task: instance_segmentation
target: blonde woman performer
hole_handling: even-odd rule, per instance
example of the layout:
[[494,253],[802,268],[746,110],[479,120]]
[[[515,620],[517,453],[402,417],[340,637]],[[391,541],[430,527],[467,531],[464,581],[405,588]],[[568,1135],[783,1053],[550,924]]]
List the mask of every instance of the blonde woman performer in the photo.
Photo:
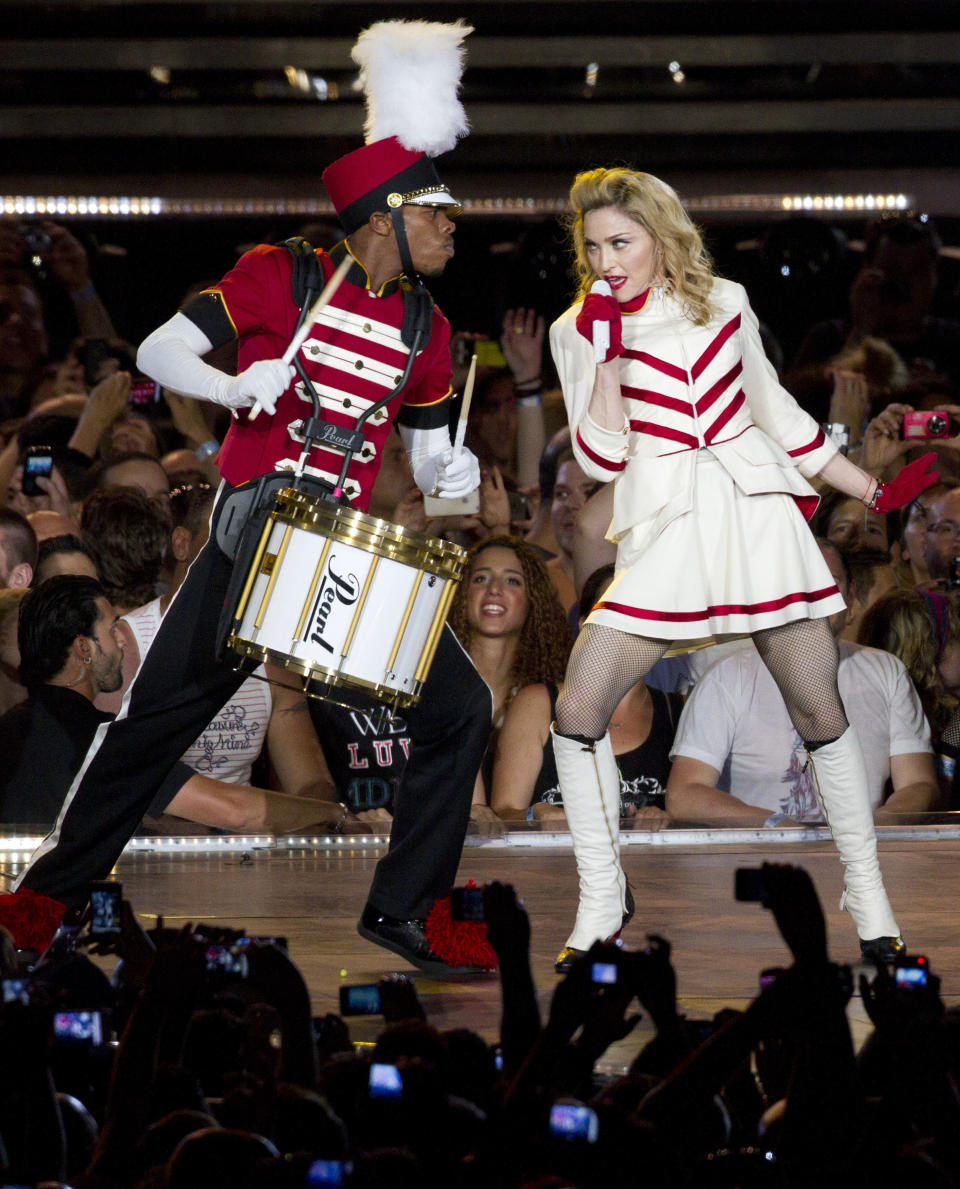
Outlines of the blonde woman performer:
[[826,814],[845,868],[844,905],[855,921],[864,955],[885,961],[905,948],[881,878],[860,745],[850,728],[837,688],[837,654],[827,618],[844,605],[806,523],[818,500],[807,479],[815,475],[881,513],[907,503],[934,480],[927,455],[884,485],[846,459],[779,383],[763,352],[755,315],[741,286],[715,276],[699,235],[670,186],[651,175],[626,169],[598,169],[577,175],[571,190],[570,230],[581,295],[551,328],[551,345],[564,393],[576,459],[589,476],[615,483],[611,537],[618,545],[616,578],[591,613],[573,651],[556,708],[554,746],[563,799],[574,842],[580,880],[580,902],[574,929],[556,963],[563,970],[596,940],[616,934],[629,916],[629,892],[618,854],[619,783],[607,726],[616,705],[672,645],[749,633],[774,678],[810,755]]

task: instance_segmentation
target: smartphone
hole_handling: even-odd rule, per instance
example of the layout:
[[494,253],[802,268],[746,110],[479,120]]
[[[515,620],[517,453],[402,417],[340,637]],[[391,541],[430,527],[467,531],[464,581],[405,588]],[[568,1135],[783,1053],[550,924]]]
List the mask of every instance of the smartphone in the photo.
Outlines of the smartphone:
[[484,921],[483,888],[477,888],[461,887],[463,888],[452,888],[450,898],[450,911],[452,919],[464,921]]
[[591,975],[593,983],[604,985],[615,985],[618,980],[618,970],[616,965],[611,963],[595,962],[592,965],[592,970]]
[[73,1011],[54,1013],[54,1034],[56,1039],[68,1043],[88,1042],[93,1045],[101,1045],[103,1036],[101,1013],[97,1011]]
[[369,1096],[373,1098],[397,1098],[402,1094],[402,1077],[396,1066],[391,1064],[373,1063],[370,1067],[368,1087]]
[[338,1189],[346,1184],[346,1179],[352,1172],[352,1163],[343,1161],[319,1159],[313,1161],[307,1171],[305,1182],[306,1189],[320,1189],[325,1186],[331,1189]]
[[511,522],[515,521],[528,520],[532,515],[532,509],[527,497],[520,492],[511,490],[508,494],[508,502]]
[[235,944],[227,945],[212,944],[207,946],[206,953],[206,969],[209,974],[223,975],[238,978],[246,978],[248,973],[248,958],[242,947]]
[[97,936],[119,936],[121,929],[122,884],[110,881],[97,881],[91,884],[89,895],[90,907],[90,934]]
[[896,987],[911,990],[926,987],[928,980],[928,966],[926,957],[922,954],[909,957],[905,955],[897,959],[894,969],[894,976]]
[[761,902],[764,898],[764,891],[761,868],[737,868],[735,872],[735,900],[746,902]]
[[373,1015],[381,1014],[382,1009],[378,984],[364,984],[362,985],[341,985],[339,990],[340,1010],[340,1016]]
[[22,978],[4,978],[2,982],[2,998],[4,1004],[15,1002],[26,1004],[30,1003],[30,985],[29,980]]
[[771,967],[761,971],[759,977],[759,988],[762,991],[771,986],[784,971],[783,967]]
[[554,1103],[550,1109],[549,1123],[550,1135],[570,1141],[580,1141],[595,1144],[598,1134],[598,1121],[596,1113],[593,1109],[582,1104],[568,1103]]
[[161,385],[155,381],[142,377],[138,377],[131,384],[127,402],[132,405],[139,406],[160,402],[161,397]]
[[60,925],[38,962],[38,965],[48,963],[76,952],[78,938],[81,931],[81,926],[76,924]]
[[47,446],[32,446],[27,449],[24,462],[21,489],[22,493],[27,496],[43,495],[47,493],[36,483],[39,477],[49,478],[53,468],[53,460],[51,448]]

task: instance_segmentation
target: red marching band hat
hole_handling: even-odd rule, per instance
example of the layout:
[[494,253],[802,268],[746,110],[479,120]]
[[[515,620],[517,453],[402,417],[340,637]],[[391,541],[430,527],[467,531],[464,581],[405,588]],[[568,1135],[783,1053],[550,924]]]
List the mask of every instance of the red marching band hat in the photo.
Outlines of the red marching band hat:
[[432,158],[452,148],[469,127],[457,93],[464,63],[461,42],[473,29],[460,22],[397,21],[378,22],[361,33],[351,53],[360,68],[359,84],[365,95],[368,112],[364,130],[367,143],[334,161],[322,174],[322,181],[348,235],[365,224],[373,212],[395,210],[407,203],[446,207],[452,217],[463,209],[439,178]]
[[348,235],[367,222],[371,214],[408,203],[445,206],[452,217],[461,212],[463,206],[454,199],[439,178],[433,160],[424,153],[405,148],[396,137],[389,137],[354,150],[333,162],[322,174],[322,181],[340,218],[344,230]]

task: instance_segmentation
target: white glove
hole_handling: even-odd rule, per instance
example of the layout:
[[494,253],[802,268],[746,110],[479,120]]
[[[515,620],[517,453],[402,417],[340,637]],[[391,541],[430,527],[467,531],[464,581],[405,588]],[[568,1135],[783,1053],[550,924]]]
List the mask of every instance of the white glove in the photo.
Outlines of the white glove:
[[426,494],[435,494],[445,498],[456,498],[465,496],[479,487],[481,479],[478,460],[470,450],[464,448],[455,456],[453,448],[448,446],[445,450],[422,461],[414,470],[414,479],[419,489]]
[[281,359],[257,360],[236,377],[229,378],[225,384],[217,386],[208,398],[223,406],[234,410],[251,407],[257,402],[265,412],[273,417],[276,411],[276,401],[287,389],[296,372],[293,366],[285,363]]
[[232,377],[205,363],[201,357],[212,349],[212,344],[205,334],[185,315],[179,312],[143,340],[138,352],[138,366],[142,372],[178,394],[208,401],[234,410],[253,406],[257,401],[272,417],[277,398],[287,390],[296,370],[279,359],[257,361],[238,376]]

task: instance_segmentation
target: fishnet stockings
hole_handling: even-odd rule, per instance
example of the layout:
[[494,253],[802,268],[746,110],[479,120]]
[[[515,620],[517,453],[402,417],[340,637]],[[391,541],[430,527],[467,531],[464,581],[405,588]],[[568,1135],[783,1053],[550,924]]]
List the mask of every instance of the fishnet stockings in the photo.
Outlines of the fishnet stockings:
[[594,740],[602,737],[617,705],[625,695],[662,657],[668,646],[668,642],[635,635],[605,626],[587,623],[575,643],[557,701],[556,714],[557,731],[565,735],[580,735]]
[[838,656],[836,643],[827,618],[800,620],[754,633],[753,640],[761,658],[777,684],[795,728],[803,741],[824,742],[838,738],[846,730],[848,723],[837,685]]
[[[600,739],[621,699],[660,660],[670,643],[588,623],[577,638],[557,702],[556,725],[560,734]],[[778,686],[796,730],[804,741],[821,742],[838,738],[849,726],[837,686],[838,653],[827,618],[802,620],[757,632],[752,635],[756,648]]]

